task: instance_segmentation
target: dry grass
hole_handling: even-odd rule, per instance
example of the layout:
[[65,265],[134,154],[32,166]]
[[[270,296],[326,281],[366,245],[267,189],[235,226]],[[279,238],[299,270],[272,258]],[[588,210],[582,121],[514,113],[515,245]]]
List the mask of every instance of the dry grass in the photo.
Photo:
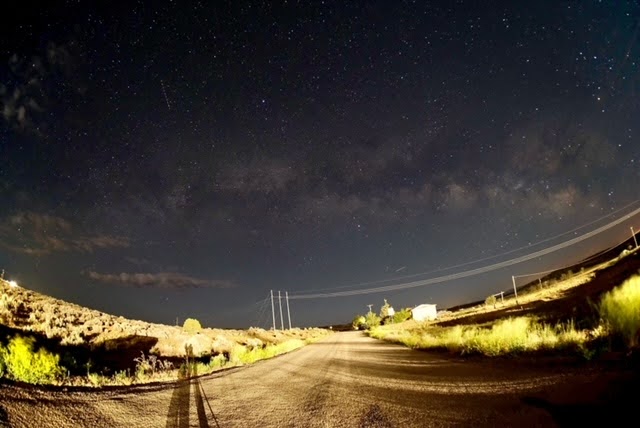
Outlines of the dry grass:
[[451,352],[462,354],[481,354],[489,356],[495,356],[534,351],[569,349],[580,349],[587,340],[587,333],[578,331],[571,325],[564,325],[552,326],[538,322],[530,317],[518,317],[501,320],[489,327],[469,326],[438,327],[434,326],[419,326],[409,329],[388,329],[381,327],[371,330],[369,334],[373,337],[403,344],[412,348],[423,349],[445,349]]
[[[247,364],[260,359],[269,358],[294,349],[330,334],[328,329],[294,329],[282,331],[274,331],[255,328],[244,330],[204,328],[193,330],[118,317],[53,298],[19,287],[10,287],[8,282],[0,280],[0,323],[13,330],[23,332],[55,344],[58,352],[63,353],[68,348],[72,353],[62,358],[62,363],[67,365],[69,375],[58,381],[70,385],[102,386],[172,380],[178,377],[188,349],[199,374],[209,373],[222,367]],[[88,352],[73,353],[83,349]]]
[[[481,305],[449,313],[433,322],[419,323],[412,320],[399,324],[393,324],[373,329],[368,333],[373,337],[403,344],[413,348],[446,350],[461,354],[480,354],[491,356],[538,351],[557,351],[567,350],[576,351],[585,357],[590,358],[603,347],[601,338],[617,336],[624,338],[627,349],[638,345],[640,337],[640,276],[633,277],[611,291],[611,286],[625,278],[637,271],[637,258],[634,251],[627,251],[615,258],[574,274],[569,272],[561,277],[519,295],[517,306],[513,296],[502,303],[499,298],[495,309],[490,305]],[[585,319],[568,316],[559,319],[566,321],[553,324],[540,321],[538,317],[547,317],[548,313],[527,309],[529,316],[523,316],[522,305],[530,308],[555,307],[569,295],[576,299],[587,300],[579,286],[592,287],[590,283],[597,275],[599,284],[595,290],[603,290],[602,285],[609,284],[608,293],[593,296],[603,296],[600,305],[589,304],[591,308],[590,313],[581,312]],[[576,300],[558,305],[570,314],[575,310]],[[630,256],[635,257],[618,264],[623,259]],[[581,329],[576,328],[574,320],[581,325]],[[613,349],[610,341],[606,349]],[[627,276],[620,276],[625,271]]]
[[453,312],[448,312],[436,321],[449,320],[455,320],[470,316],[495,312],[503,310],[506,308],[513,308],[514,316],[519,305],[524,305],[540,301],[546,301],[558,299],[568,291],[584,284],[593,279],[597,271],[610,266],[610,261],[587,270],[573,274],[566,278],[544,283],[542,287],[518,294],[518,305],[514,296],[505,297],[503,302],[499,297],[495,306],[482,303],[472,307]]
[[622,336],[629,347],[634,347],[638,345],[638,338],[640,334],[640,276],[635,276],[630,278],[621,285],[608,293],[604,296],[599,307],[600,314],[606,327],[614,334]]

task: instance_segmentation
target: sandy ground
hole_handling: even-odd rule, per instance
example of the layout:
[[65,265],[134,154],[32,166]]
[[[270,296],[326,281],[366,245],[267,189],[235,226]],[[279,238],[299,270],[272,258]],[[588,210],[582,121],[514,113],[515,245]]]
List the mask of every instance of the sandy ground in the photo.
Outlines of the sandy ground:
[[569,367],[565,364],[534,364],[513,360],[463,360],[417,351],[371,339],[358,332],[336,333],[317,343],[277,358],[195,379],[169,384],[144,386],[98,391],[66,391],[8,385],[0,385],[0,427],[165,427],[169,428],[204,427],[382,427],[507,426],[534,427],[590,425],[605,422],[609,425],[625,415],[632,415],[633,407],[625,402],[633,397],[631,385],[639,379],[634,372],[620,368],[589,365]]

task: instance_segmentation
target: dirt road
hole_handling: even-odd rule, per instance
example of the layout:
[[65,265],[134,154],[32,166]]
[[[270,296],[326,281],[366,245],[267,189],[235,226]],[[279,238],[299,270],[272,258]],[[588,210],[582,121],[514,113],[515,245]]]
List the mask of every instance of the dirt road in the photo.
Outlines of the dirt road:
[[320,342],[278,358],[172,385],[146,386],[98,392],[54,391],[0,385],[0,427],[157,427],[176,428],[199,427],[383,427],[476,426],[573,426],[614,420],[634,409],[625,404],[635,374],[626,371],[582,366],[568,369],[566,365],[552,367],[501,360],[466,361],[420,352],[370,339],[358,332],[335,333]]

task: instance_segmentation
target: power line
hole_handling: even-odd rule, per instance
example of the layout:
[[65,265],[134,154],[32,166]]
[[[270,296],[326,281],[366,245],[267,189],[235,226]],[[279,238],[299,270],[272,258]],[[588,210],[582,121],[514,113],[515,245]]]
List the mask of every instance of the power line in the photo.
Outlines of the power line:
[[563,269],[563,267],[561,267],[559,268],[553,269],[544,271],[526,274],[514,275],[511,276],[514,278],[519,278],[533,276],[541,275],[549,273],[554,272],[560,269]]
[[260,302],[261,304],[257,312],[257,316],[253,319],[256,321],[255,325],[262,328],[266,325],[267,315],[267,310],[269,303],[269,296],[268,296]]
[[[519,278],[533,276],[541,275],[551,273],[568,267],[570,266],[563,266],[557,268],[539,272],[524,274],[516,275],[512,276],[515,278]],[[608,251],[618,246],[628,240],[630,238],[626,238],[610,247]],[[583,259],[582,262],[588,261],[600,255],[602,252]]]
[[477,275],[509,266],[540,257],[578,243],[613,227],[640,213],[640,208],[638,208],[626,215],[594,230],[559,244],[522,256],[509,260],[478,268],[448,275],[428,279],[372,288],[351,290],[329,293],[319,293],[292,295],[289,299],[304,299],[338,297],[342,297],[373,293],[393,291],[429,285],[467,277]]
[[363,282],[337,287],[333,287],[307,290],[307,292],[314,292],[351,289],[354,287],[377,284],[395,281],[403,279],[413,278],[466,266],[493,259],[499,258],[516,252],[534,247],[585,228],[621,212],[638,203],[640,200],[637,200],[622,207],[603,216],[568,231],[544,239],[528,245],[517,248],[498,254],[458,264],[425,272],[418,273],[379,280]]
[[269,325],[270,323],[270,319],[268,312],[269,303],[269,299],[267,297],[267,301],[265,305],[265,310],[260,322],[259,326],[267,330],[271,327]]

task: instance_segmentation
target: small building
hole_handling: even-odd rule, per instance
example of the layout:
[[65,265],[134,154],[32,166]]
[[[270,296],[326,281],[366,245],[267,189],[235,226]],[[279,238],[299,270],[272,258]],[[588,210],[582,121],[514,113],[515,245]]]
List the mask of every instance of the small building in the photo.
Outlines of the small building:
[[411,310],[413,319],[416,321],[420,321],[433,320],[437,318],[437,313],[436,304],[422,304],[417,306]]

